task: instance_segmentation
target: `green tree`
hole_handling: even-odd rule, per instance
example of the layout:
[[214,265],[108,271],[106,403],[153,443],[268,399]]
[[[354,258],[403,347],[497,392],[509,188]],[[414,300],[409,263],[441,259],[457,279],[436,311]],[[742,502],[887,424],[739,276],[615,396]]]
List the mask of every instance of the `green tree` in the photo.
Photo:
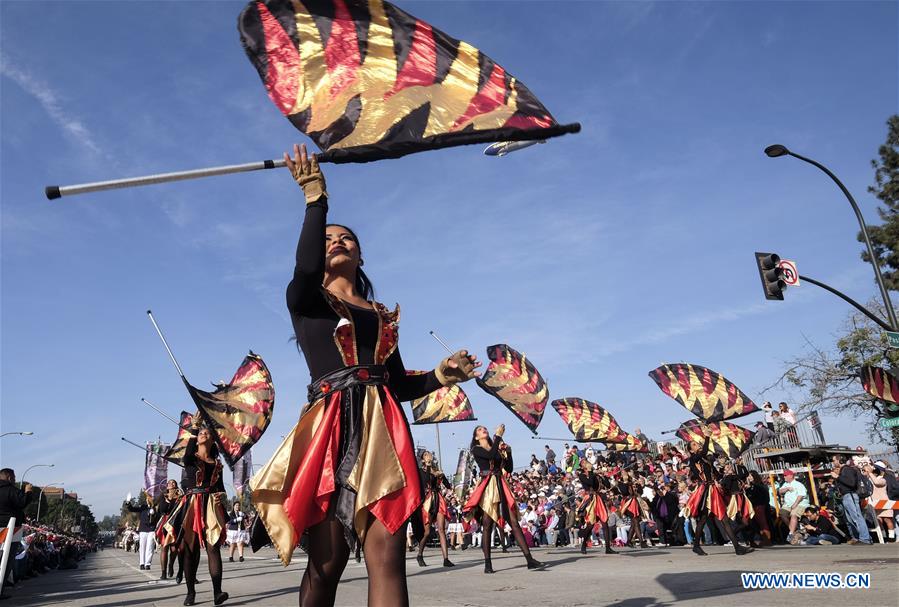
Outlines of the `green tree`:
[[[879,149],[880,159],[872,159],[872,165],[875,170],[875,184],[867,189],[885,205],[877,209],[882,224],[873,226],[868,226],[868,230],[878,265],[881,267],[885,284],[889,290],[899,291],[899,115],[893,115],[887,120],[888,132],[886,141]],[[862,253],[863,260],[871,262],[869,253],[865,249]],[[858,239],[863,243],[863,236],[859,232]]]
[[[762,394],[776,387],[786,390],[794,397],[795,409],[800,412],[816,411],[850,418],[866,425],[869,438],[878,442],[894,445],[899,451],[899,429],[884,430],[877,422],[884,414],[883,405],[864,391],[860,377],[860,368],[865,365],[878,366],[889,370],[899,368],[899,350],[889,348],[886,337],[881,328],[863,314],[856,312],[850,315],[836,338],[834,346],[826,348],[817,345],[807,338],[805,351],[785,362],[786,370],[779,380],[764,390]],[[884,318],[884,306],[874,299],[866,306],[876,314]]]

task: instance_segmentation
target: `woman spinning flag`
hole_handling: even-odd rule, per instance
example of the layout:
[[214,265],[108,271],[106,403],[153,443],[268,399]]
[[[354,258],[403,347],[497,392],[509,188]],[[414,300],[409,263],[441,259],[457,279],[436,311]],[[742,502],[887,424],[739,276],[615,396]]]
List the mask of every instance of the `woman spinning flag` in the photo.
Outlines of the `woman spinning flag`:
[[400,402],[419,398],[441,387],[477,377],[478,360],[463,350],[444,360],[430,373],[408,376],[397,348],[399,314],[372,300],[372,285],[364,272],[359,240],[350,228],[326,222],[328,203],[324,177],[315,158],[309,159],[305,147],[294,146],[294,156],[283,159],[305,194],[305,217],[296,255],[296,267],[287,291],[287,301],[297,340],[314,381],[308,386],[309,402],[296,425],[267,464],[252,480],[253,498],[259,517],[286,566],[300,537],[308,531],[309,560],[300,588],[300,606],[333,605],[341,574],[356,543],[361,541],[369,578],[368,605],[408,605],[405,569],[405,524],[422,503],[422,493],[412,437]]

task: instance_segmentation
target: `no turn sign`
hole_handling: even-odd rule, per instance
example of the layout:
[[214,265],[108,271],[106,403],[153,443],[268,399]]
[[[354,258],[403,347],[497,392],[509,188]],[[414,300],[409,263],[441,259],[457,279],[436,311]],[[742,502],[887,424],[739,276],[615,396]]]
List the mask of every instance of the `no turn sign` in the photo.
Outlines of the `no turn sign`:
[[783,279],[787,286],[800,286],[800,280],[796,262],[789,260],[781,260],[778,265],[783,271]]

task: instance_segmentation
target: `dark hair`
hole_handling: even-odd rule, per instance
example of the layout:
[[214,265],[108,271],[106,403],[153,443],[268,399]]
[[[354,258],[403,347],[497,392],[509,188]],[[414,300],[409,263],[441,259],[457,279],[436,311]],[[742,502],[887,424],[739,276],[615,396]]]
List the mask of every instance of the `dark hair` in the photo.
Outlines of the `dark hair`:
[[[473,431],[472,440],[471,439],[470,449],[478,445],[479,441],[476,437],[477,431],[478,428],[482,427],[487,428],[484,426],[476,426]],[[492,448],[492,441],[490,437],[489,436],[489,431],[487,440]]]
[[[358,293],[366,300],[372,300],[374,296],[374,287],[371,281],[361,267],[357,267],[354,285]],[[351,235],[357,246],[361,258],[361,245],[358,237],[352,229],[342,224],[330,223],[324,227],[339,227],[344,229]]]

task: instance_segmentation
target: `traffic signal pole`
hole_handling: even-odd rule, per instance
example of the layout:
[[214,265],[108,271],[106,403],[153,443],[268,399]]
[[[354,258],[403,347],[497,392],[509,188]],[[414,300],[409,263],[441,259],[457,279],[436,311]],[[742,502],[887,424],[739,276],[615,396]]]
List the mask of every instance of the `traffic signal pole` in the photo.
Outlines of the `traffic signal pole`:
[[882,328],[888,331],[894,330],[889,325],[866,308],[848,296],[826,284],[803,275],[799,275],[799,280],[810,283],[820,287],[839,297],[857,309],[878,324]]

